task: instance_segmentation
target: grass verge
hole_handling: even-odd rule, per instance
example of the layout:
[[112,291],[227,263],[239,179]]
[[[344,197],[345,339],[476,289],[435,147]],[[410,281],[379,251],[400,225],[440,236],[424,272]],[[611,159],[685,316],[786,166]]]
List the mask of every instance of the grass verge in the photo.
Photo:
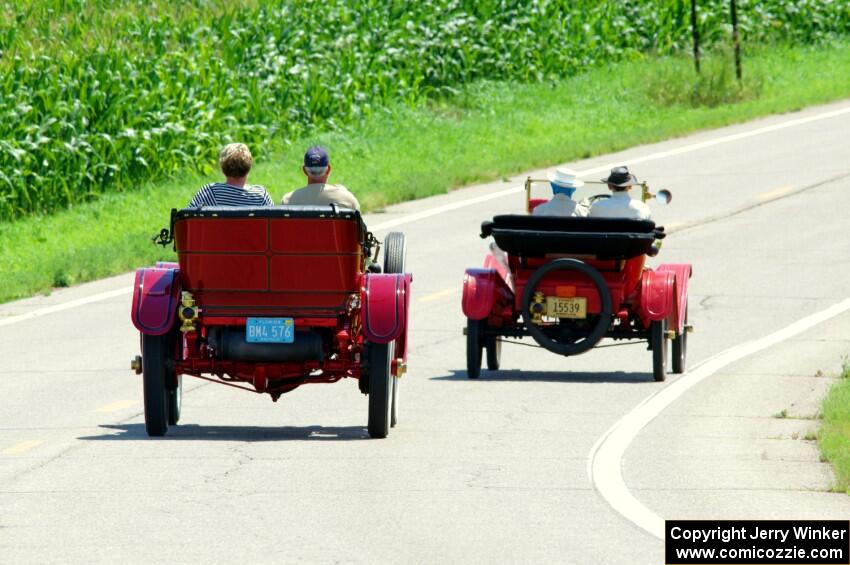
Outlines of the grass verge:
[[[400,105],[373,113],[354,128],[314,134],[295,143],[255,168],[250,181],[266,185],[276,201],[287,191],[304,183],[299,167],[305,146],[318,142],[330,148],[334,169],[332,180],[352,188],[368,211],[391,203],[438,194],[455,187],[673,137],[701,129],[726,125],[768,114],[789,111],[850,96],[850,42],[839,42],[817,47],[774,47],[757,50],[745,58],[746,81],[741,89],[729,77],[729,58],[706,63],[704,76],[696,82],[688,58],[649,58],[596,69],[562,81],[527,85],[510,83],[477,83],[466,87],[455,97],[412,108]],[[116,273],[174,255],[150,243],[151,236],[167,223],[170,208],[183,206],[206,177],[186,174],[167,183],[144,186],[135,192],[105,195],[98,200],[56,214],[0,224],[0,302]]]
[[846,493],[850,496],[850,362],[845,362],[841,380],[832,387],[824,400],[822,408],[823,416],[823,423],[821,429],[818,433],[818,441],[823,457],[833,465],[837,479],[836,489]]

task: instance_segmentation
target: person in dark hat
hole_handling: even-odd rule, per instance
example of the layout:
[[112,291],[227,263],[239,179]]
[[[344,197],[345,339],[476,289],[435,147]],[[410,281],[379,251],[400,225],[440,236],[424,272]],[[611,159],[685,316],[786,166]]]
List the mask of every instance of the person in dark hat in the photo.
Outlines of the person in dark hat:
[[308,185],[288,193],[282,198],[282,204],[289,205],[320,205],[324,206],[334,203],[344,207],[359,210],[359,203],[354,195],[341,185],[328,184],[327,180],[331,172],[328,153],[323,147],[313,146],[308,149],[304,156],[304,163],[302,169],[308,180]]
[[626,166],[620,166],[612,169],[608,177],[600,180],[607,184],[612,193],[610,198],[597,200],[591,207],[589,213],[589,217],[639,219],[650,219],[650,209],[644,202],[630,198],[629,191],[633,185],[638,183],[638,179],[631,173]]

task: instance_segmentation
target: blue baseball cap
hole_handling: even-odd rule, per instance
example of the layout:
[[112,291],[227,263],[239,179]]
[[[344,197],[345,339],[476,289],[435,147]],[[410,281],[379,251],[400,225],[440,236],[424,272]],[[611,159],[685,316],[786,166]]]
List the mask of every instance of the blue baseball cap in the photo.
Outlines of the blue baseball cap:
[[326,167],[329,163],[329,157],[327,152],[322,146],[313,146],[307,150],[304,156],[304,166],[309,167]]

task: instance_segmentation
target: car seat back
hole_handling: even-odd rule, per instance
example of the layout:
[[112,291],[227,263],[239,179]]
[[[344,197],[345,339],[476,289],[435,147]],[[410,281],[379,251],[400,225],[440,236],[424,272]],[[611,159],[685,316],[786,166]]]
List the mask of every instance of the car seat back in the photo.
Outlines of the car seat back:
[[206,207],[177,211],[174,216],[173,230],[184,289],[190,291],[207,313],[246,315],[259,312],[263,313],[336,311],[344,309],[349,295],[359,292],[366,230],[359,212],[334,206],[280,206],[253,208]]

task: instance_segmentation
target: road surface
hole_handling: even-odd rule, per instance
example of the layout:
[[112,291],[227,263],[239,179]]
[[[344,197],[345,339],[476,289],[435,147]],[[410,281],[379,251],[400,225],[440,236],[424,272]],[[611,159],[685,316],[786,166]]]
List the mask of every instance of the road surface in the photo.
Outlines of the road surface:
[[[400,423],[386,440],[369,440],[365,430],[367,402],[354,381],[301,387],[274,404],[269,399],[186,377],[181,423],[161,439],[147,439],[143,428],[141,379],[128,370],[129,359],[138,353],[138,336],[129,321],[129,274],[0,307],[0,563],[289,563],[296,562],[423,563],[463,562],[662,563],[662,543],[636,515],[660,518],[848,518],[850,497],[829,492],[833,478],[810,438],[819,401],[850,351],[850,314],[846,311],[723,366],[676,397],[615,452],[613,481],[621,480],[624,494],[588,471],[607,432],[644,400],[695,372],[653,383],[650,353],[641,345],[597,349],[576,358],[562,358],[538,349],[505,344],[501,371],[467,380],[460,294],[463,269],[481,264],[487,244],[477,236],[482,219],[522,209],[521,176],[400,205],[366,218],[380,235],[393,228],[407,232],[409,268],[415,273],[410,370],[403,378]],[[788,326],[850,298],[850,154],[850,102],[842,102],[568,164],[592,180],[611,165],[626,164],[642,179],[675,192],[671,206],[654,208],[654,218],[671,232],[654,263],[685,261],[695,264],[691,285],[689,362],[691,366]],[[615,505],[630,495],[641,512],[631,515]]]

